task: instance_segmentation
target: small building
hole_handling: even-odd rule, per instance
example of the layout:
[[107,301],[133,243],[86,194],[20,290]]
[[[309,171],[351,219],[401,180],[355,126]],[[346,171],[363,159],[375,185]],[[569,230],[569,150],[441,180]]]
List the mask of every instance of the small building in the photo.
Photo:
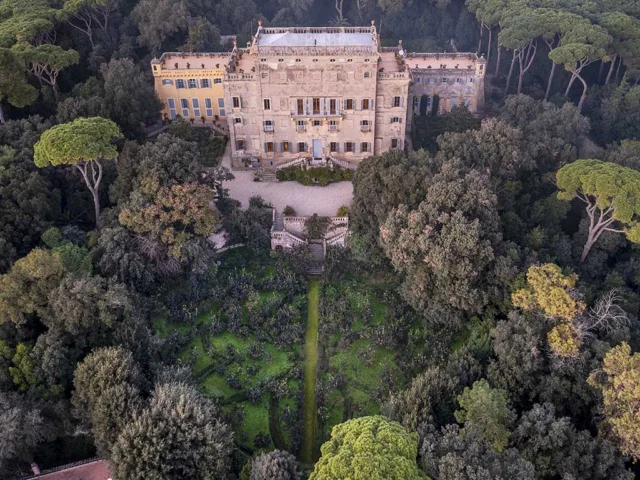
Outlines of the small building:
[[110,471],[108,460],[98,459],[91,459],[91,460],[79,462],[47,470],[41,472],[39,468],[36,464],[32,464],[33,475],[21,480],[41,480],[115,480]]

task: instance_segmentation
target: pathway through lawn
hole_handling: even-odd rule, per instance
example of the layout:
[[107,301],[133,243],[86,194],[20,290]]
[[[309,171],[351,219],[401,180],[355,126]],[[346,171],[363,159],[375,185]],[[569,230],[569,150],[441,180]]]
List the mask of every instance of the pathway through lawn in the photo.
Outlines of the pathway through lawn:
[[313,464],[316,450],[317,432],[317,409],[315,391],[317,376],[318,352],[319,295],[319,280],[311,278],[309,283],[308,300],[308,316],[306,329],[305,342],[304,378],[303,387],[303,431],[301,453],[300,458],[303,463]]

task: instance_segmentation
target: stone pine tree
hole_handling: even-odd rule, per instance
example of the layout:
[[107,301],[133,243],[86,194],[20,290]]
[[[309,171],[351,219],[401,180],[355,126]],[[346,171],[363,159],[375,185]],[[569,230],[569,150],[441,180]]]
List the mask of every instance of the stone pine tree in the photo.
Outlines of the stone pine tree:
[[23,107],[30,104],[35,100],[37,92],[35,88],[28,83],[26,77],[24,70],[18,62],[11,50],[4,48],[0,48],[0,124],[5,123],[5,118],[1,103],[6,98],[9,103],[17,107]]
[[640,226],[638,222],[640,215],[640,171],[615,164],[593,159],[582,159],[562,167],[557,173],[558,198],[565,200],[571,200],[576,198],[585,203],[589,222],[588,234],[579,263],[584,262],[593,246],[604,232],[620,233],[625,235],[629,241],[636,243],[640,242]]
[[98,117],[80,118],[69,123],[57,125],[44,132],[34,147],[34,162],[40,168],[50,166],[71,165],[78,169],[87,187],[93,196],[96,221],[96,227],[100,229],[100,212],[99,189],[103,174],[102,161],[115,159],[119,154],[114,140],[122,136],[117,125],[110,120]]
[[353,419],[333,427],[330,440],[321,447],[321,457],[315,466],[309,480],[426,480],[427,476],[419,470],[416,462],[418,443],[418,435],[407,431],[403,426],[396,422],[392,422],[380,415]]

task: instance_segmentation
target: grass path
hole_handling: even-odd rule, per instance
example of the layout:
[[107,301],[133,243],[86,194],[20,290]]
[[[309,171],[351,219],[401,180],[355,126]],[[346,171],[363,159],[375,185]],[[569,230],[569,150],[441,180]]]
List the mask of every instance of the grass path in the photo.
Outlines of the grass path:
[[308,315],[305,338],[305,350],[303,396],[303,430],[300,460],[308,464],[313,464],[317,435],[317,409],[315,393],[315,389],[317,378],[318,350],[319,299],[319,280],[310,278],[308,296]]

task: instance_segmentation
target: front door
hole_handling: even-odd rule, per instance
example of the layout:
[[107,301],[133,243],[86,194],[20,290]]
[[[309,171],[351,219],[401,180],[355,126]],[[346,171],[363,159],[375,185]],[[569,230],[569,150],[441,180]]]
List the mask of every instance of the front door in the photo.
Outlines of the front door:
[[322,140],[318,140],[314,139],[313,142],[313,154],[314,158],[321,158],[323,157],[322,150]]

